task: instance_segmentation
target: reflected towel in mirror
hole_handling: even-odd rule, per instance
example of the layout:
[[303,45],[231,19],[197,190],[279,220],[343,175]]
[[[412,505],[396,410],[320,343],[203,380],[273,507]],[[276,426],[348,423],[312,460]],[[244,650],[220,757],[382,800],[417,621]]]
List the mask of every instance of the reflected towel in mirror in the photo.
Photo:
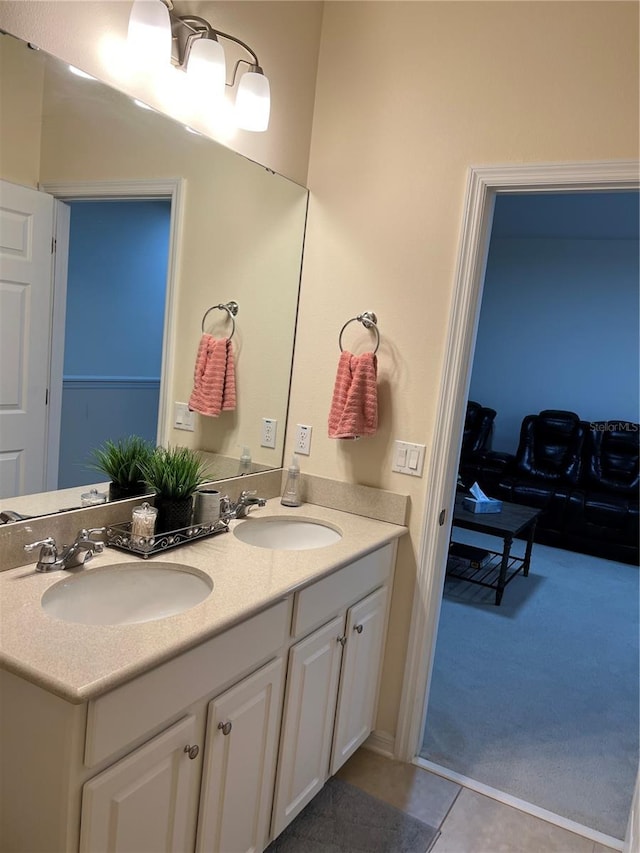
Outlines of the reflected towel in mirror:
[[355,355],[347,351],[343,351],[340,356],[329,417],[328,434],[330,438],[341,439],[352,439],[376,434],[378,421],[377,384],[377,356],[372,352]]
[[208,334],[203,334],[199,344],[194,373],[194,387],[188,403],[189,409],[206,416],[217,417],[223,411],[233,411],[236,406],[235,370],[232,341],[228,338],[217,339]]

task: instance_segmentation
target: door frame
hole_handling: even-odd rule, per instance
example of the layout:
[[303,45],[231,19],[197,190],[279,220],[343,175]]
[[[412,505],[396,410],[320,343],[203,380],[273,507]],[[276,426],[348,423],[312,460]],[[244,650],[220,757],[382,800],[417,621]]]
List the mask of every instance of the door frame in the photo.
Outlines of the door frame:
[[[184,178],[162,178],[154,179],[110,181],[44,182],[38,188],[50,194],[59,201],[94,200],[134,200],[167,199],[171,204],[161,370],[156,444],[164,444],[171,424],[171,399],[169,381],[173,374],[175,351],[176,312],[182,226],[184,214]],[[53,288],[54,308],[53,322],[58,336],[62,334],[62,341],[52,336],[51,347],[50,397],[54,405],[50,411],[47,438],[47,459],[57,460],[59,455],[58,447],[60,430],[63,366],[61,354],[64,350],[63,342],[66,307],[66,264],[56,263]],[[57,490],[58,465],[47,465],[47,490]]]
[[578,163],[551,163],[470,167],[468,175],[451,310],[445,348],[445,356],[430,458],[430,483],[426,495],[419,546],[419,555],[405,669],[393,756],[411,763],[418,753],[425,721],[433,666],[455,490],[455,481],[480,310],[495,199],[497,194],[516,193],[640,190],[640,160],[622,160]]

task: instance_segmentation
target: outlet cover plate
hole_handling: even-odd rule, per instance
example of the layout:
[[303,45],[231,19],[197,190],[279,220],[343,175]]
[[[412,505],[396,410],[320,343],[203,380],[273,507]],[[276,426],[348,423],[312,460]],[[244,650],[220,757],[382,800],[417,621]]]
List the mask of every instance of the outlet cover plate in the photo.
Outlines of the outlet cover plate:
[[262,418],[261,446],[267,448],[276,448],[277,420],[270,418]]
[[301,455],[310,455],[310,449],[312,430],[312,426],[306,425],[298,424],[296,428],[295,445],[294,452]]

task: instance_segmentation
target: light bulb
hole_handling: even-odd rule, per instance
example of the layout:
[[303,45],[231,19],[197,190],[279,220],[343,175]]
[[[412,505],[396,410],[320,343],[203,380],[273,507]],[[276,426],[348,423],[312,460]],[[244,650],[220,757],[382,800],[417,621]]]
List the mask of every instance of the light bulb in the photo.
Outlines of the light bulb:
[[254,131],[264,131],[268,128],[270,109],[270,88],[268,78],[262,73],[255,71],[249,71],[242,76],[238,85],[235,106],[235,117],[237,126],[242,129]]
[[172,37],[169,10],[161,0],[134,0],[130,14],[128,32],[128,47],[135,64],[142,68],[154,67],[163,64],[168,64],[171,60]]
[[187,76],[191,85],[197,89],[199,97],[205,97],[217,100],[223,98],[226,79],[226,70],[224,50],[221,44],[216,40],[204,37],[195,40],[189,53],[187,69]]

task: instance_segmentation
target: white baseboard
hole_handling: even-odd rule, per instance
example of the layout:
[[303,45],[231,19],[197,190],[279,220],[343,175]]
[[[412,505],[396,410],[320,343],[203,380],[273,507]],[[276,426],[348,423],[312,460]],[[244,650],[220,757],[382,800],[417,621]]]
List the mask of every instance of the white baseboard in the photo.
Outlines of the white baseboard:
[[391,759],[395,759],[395,739],[390,733],[379,731],[374,731],[369,736],[363,745],[367,749]]
[[605,846],[619,851],[623,851],[623,841],[617,839],[525,801],[480,782],[431,762],[418,756],[412,760],[414,764],[469,789],[528,814]]

